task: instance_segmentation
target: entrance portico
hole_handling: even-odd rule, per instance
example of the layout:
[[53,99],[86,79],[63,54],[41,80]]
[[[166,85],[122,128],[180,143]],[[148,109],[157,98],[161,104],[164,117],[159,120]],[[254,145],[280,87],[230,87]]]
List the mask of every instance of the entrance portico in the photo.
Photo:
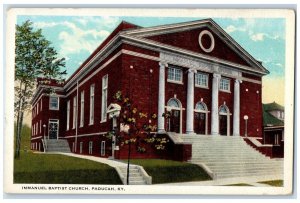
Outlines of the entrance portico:
[[[178,110],[186,107],[186,113],[185,132],[180,131],[181,133],[190,134],[220,135],[225,133],[220,132],[220,122],[224,123],[226,119],[226,135],[231,135],[231,133],[236,136],[240,136],[240,83],[243,81],[240,79],[241,73],[237,71],[230,70],[217,64],[210,64],[198,61],[194,59],[182,57],[177,55],[172,58],[172,54],[161,53],[162,62],[159,63],[159,78],[158,111],[158,132],[162,133],[170,130],[174,132],[169,126],[165,126],[165,118],[162,116],[165,112],[165,105],[166,97],[166,77],[169,64],[181,67],[187,78],[186,91],[186,106],[181,106]],[[204,102],[205,109],[196,109],[201,107],[199,101],[196,105],[195,96],[195,74],[199,73],[198,71],[205,74],[212,74],[212,79],[211,86],[205,89],[211,89],[211,101],[205,101],[210,103],[210,112],[205,103]],[[220,103],[224,103],[226,101],[221,101],[220,95],[220,91],[224,92],[233,97],[233,108],[231,111],[227,105],[228,112],[233,112],[233,122],[231,127],[231,117],[229,116],[222,120],[221,114],[224,112],[220,112]],[[172,123],[177,114],[181,116],[178,119],[180,128],[182,129],[182,111],[178,111],[178,113],[172,111]],[[220,90],[220,86],[229,87],[229,91]],[[234,83],[233,93],[230,91],[230,87],[231,83]],[[208,112],[212,113],[209,120]],[[209,132],[208,124],[211,127]],[[171,125],[170,121],[167,125]],[[233,132],[229,129],[233,129]]]

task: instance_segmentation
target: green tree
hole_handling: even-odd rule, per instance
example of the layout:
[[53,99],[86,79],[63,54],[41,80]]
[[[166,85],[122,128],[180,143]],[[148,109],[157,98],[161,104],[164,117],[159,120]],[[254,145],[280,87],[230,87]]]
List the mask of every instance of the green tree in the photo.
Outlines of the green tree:
[[30,100],[32,97],[35,87],[37,77],[42,77],[49,80],[54,79],[59,81],[63,81],[63,77],[66,73],[65,66],[65,58],[58,58],[56,50],[51,46],[51,42],[46,39],[42,34],[42,29],[34,30],[32,25],[33,23],[29,20],[20,25],[16,25],[15,46],[15,101],[14,105],[15,109],[15,115],[17,127],[16,137],[15,158],[20,158],[20,148],[22,131],[24,112],[30,109]]

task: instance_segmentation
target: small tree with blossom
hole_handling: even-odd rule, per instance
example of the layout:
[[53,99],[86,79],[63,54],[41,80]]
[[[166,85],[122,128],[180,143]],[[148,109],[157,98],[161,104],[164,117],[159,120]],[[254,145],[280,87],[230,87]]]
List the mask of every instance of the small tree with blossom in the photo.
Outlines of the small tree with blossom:
[[152,145],[156,150],[163,150],[166,148],[166,144],[170,141],[166,138],[157,137],[155,133],[157,129],[155,123],[157,119],[157,116],[154,112],[149,115],[136,107],[128,96],[124,95],[119,90],[114,96],[115,102],[121,106],[121,110],[119,119],[120,127],[119,133],[117,137],[117,140],[121,146],[128,145],[128,157],[127,180],[127,185],[129,182],[129,168],[131,148],[131,143],[136,143],[136,148],[137,152],[142,153],[146,153],[146,148],[140,143],[144,143],[148,145]]

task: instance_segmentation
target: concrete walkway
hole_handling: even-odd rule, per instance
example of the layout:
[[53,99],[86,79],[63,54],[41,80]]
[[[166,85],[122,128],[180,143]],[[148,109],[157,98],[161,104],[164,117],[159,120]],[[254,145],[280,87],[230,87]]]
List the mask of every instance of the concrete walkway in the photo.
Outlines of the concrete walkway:
[[223,186],[235,184],[247,184],[258,187],[271,187],[271,186],[267,184],[257,183],[263,181],[277,180],[281,180],[284,178],[281,176],[267,175],[265,176],[258,176],[246,177],[228,178],[220,179],[205,181],[197,181],[187,182],[173,183],[159,184],[162,185],[183,185],[188,186],[186,185],[193,186]]
[[[283,179],[283,176],[267,175],[263,176],[242,177],[232,178],[228,178],[220,179],[205,181],[198,181],[186,182],[172,183],[156,184],[159,185],[174,185],[181,186],[179,185],[186,186],[223,186],[235,184],[247,184],[258,187],[271,187],[270,185],[259,183],[257,183],[263,181],[278,180]],[[91,156],[75,154],[73,153],[68,153],[54,152],[50,154],[58,154],[85,159],[109,165],[110,166],[115,168],[118,167],[127,167],[127,163],[122,162],[117,160],[112,160],[105,158]]]
[[[115,168],[116,167],[127,167],[127,163],[122,162],[117,160],[110,160],[112,159],[98,157],[85,155],[81,155],[72,153],[67,153],[55,152],[50,154],[59,154],[72,157],[80,158],[89,160],[101,163],[106,164],[110,166]],[[133,165],[132,163],[131,165]]]

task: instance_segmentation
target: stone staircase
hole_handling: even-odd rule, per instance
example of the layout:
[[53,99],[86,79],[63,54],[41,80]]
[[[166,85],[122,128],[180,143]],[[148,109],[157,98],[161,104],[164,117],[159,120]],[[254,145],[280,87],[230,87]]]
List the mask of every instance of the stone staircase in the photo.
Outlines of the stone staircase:
[[47,139],[45,143],[46,147],[45,153],[46,152],[58,152],[67,153],[71,153],[69,145],[67,141],[68,140],[62,139]]
[[[135,165],[130,165],[129,170],[129,185],[143,185],[152,184],[152,177],[147,174],[143,167]],[[120,166],[116,168],[116,169],[124,185],[128,184],[127,183],[127,166]]]
[[204,165],[210,169],[213,174],[214,179],[241,177],[253,176],[274,175],[283,178],[283,159],[271,159],[265,156],[254,149],[245,142],[242,137],[236,136],[229,136],[195,135],[180,135],[180,138],[186,143],[192,143],[192,157],[190,161],[195,164]]

